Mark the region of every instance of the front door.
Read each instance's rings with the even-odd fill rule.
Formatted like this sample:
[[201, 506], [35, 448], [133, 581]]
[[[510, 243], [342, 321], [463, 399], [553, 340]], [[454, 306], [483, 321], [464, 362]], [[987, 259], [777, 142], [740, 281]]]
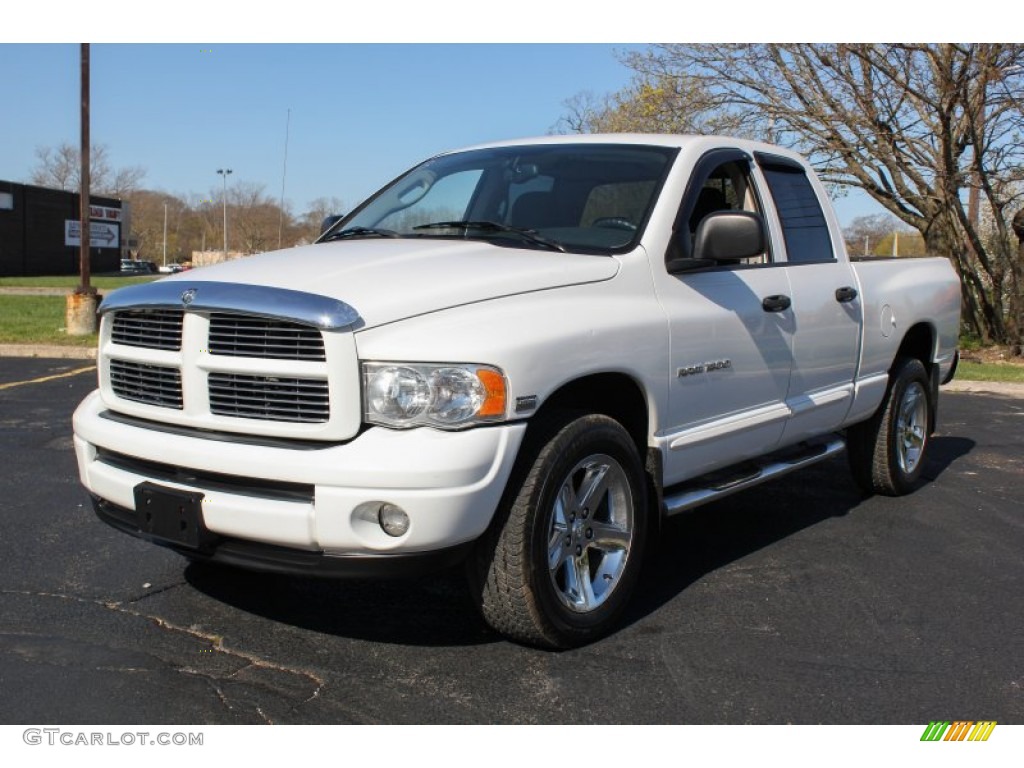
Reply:
[[[793, 312], [785, 305], [791, 291], [785, 269], [773, 264], [771, 252], [752, 259], [699, 272], [657, 275], [657, 291], [669, 321], [671, 363], [666, 428], [657, 436], [664, 449], [664, 480], [670, 485], [745, 458], [757, 456], [772, 450], [780, 441], [790, 412], [786, 404], [792, 361]], [[744, 210], [762, 213], [751, 179], [750, 157], [737, 150], [714, 150], [699, 161], [682, 205], [673, 246], [688, 247], [682, 238], [691, 237], [703, 217], [718, 210]]]

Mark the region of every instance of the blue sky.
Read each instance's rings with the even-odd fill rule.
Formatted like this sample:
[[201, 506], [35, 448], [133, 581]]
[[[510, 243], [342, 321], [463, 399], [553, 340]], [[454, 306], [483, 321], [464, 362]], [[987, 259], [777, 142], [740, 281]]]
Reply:
[[[114, 167], [138, 165], [147, 170], [142, 186], [181, 195], [216, 193], [222, 183], [215, 169], [232, 168], [230, 183], [259, 183], [275, 201], [281, 193], [287, 121], [288, 147], [285, 199], [293, 213], [302, 213], [316, 197], [338, 197], [350, 208], [407, 167], [438, 151], [485, 141], [546, 134], [564, 111], [564, 101], [584, 90], [603, 95], [624, 86], [631, 75], [618, 56], [642, 44], [580, 43], [209, 43], [92, 43], [92, 143], [106, 145]], [[0, 42], [0, 102], [4, 117], [0, 150], [0, 180], [27, 181], [36, 162], [35, 148], [78, 141], [79, 48], [77, 44]], [[881, 208], [859, 193], [836, 201], [844, 225], [855, 216], [880, 212]]]
[[[285, 196], [299, 212], [314, 198], [336, 196], [352, 205], [415, 162], [442, 150], [484, 141], [548, 133], [564, 110], [562, 103], [580, 90], [613, 91], [628, 82], [629, 73], [615, 55], [628, 46], [588, 44], [549, 45], [441, 44], [250, 44], [92, 44], [91, 49], [91, 130], [94, 143], [107, 145], [113, 166], [139, 165], [147, 169], [144, 186], [179, 194], [219, 189], [218, 167], [233, 168], [231, 180], [261, 183], [275, 200], [280, 194], [288, 123], [288, 151]], [[75, 44], [0, 44], [0, 72], [18, 72], [18, 77], [0, 79], [0, 103], [7, 106], [3, 140], [0, 144], [0, 179], [26, 181], [36, 163], [35, 148], [78, 141], [79, 47]]]

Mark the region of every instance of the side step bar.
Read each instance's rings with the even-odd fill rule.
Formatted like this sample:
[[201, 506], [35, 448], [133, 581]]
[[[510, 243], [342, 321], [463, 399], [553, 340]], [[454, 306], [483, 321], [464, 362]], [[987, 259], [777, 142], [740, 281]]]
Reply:
[[838, 435], [831, 435], [826, 438], [802, 443], [782, 451], [702, 476], [665, 490], [663, 502], [666, 515], [674, 515], [722, 498], [832, 457], [845, 449], [845, 441]]

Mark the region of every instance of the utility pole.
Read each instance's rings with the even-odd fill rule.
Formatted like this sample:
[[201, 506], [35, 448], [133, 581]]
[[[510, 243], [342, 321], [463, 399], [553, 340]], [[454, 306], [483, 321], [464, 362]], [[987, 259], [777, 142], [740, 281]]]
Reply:
[[84, 42], [80, 47], [80, 182], [79, 228], [80, 234], [79, 256], [80, 284], [67, 298], [65, 325], [68, 335], [88, 335], [96, 332], [96, 311], [98, 304], [96, 292], [90, 282], [90, 251], [91, 245], [90, 224], [90, 45]]
[[163, 233], [163, 266], [166, 267], [167, 263], [167, 225], [168, 205], [165, 201], [163, 205], [164, 210]]
[[227, 213], [226, 206], [226, 188], [227, 176], [233, 172], [232, 169], [218, 169], [217, 173], [222, 176], [223, 180], [223, 249], [224, 259], [227, 260], [228, 255]]
[[282, 241], [284, 210], [285, 181], [286, 177], [287, 163], [288, 146], [290, 123], [290, 107], [287, 111], [286, 124], [286, 132], [284, 148], [284, 154], [280, 203], [279, 233], [278, 244], [278, 249], [282, 248]]

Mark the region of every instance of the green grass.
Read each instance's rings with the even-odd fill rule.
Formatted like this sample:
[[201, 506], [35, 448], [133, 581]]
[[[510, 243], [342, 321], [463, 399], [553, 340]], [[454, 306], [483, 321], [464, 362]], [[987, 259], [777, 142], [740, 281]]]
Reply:
[[0, 343], [43, 344], [55, 344], [73, 346], [97, 346], [97, 334], [85, 336], [68, 336], [65, 330], [66, 299], [62, 296], [46, 296], [0, 295]]
[[[0, 277], [0, 287], [30, 287], [53, 288], [77, 288], [81, 279], [77, 276], [39, 276], [37, 277]], [[110, 290], [129, 285], [150, 282], [164, 275], [154, 276], [93, 276], [90, 281], [91, 285], [101, 290]]]
[[976, 363], [961, 360], [955, 377], [957, 380], [1024, 383], [1024, 365], [1005, 363]]

